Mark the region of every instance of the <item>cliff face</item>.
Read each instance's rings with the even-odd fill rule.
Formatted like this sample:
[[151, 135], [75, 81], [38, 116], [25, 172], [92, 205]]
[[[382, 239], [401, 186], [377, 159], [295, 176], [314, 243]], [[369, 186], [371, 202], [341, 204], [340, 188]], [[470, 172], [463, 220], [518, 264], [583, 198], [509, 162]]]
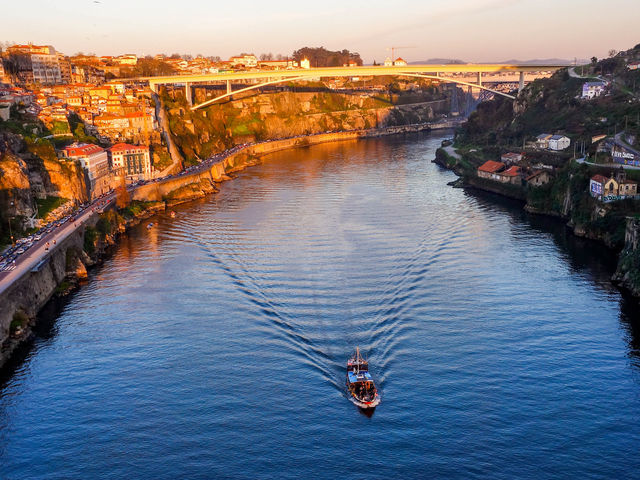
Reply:
[[35, 195], [40, 198], [47, 196], [56, 196], [83, 202], [88, 199], [87, 186], [83, 169], [76, 163], [59, 160], [52, 145], [47, 142], [38, 142], [26, 141], [26, 150], [20, 154], [29, 167], [31, 188]]
[[625, 247], [620, 255], [616, 272], [612, 279], [628, 290], [637, 297], [640, 297], [640, 218], [630, 216], [627, 220], [625, 234]]
[[[333, 131], [341, 131], [427, 122], [433, 120], [435, 114], [448, 111], [448, 104], [445, 100], [395, 106], [383, 97], [325, 92], [283, 92], [248, 96], [196, 111], [190, 111], [181, 92], [175, 92], [172, 96], [163, 91], [162, 99], [168, 113], [170, 130], [177, 146], [186, 160], [193, 162], [224, 150], [239, 143], [268, 140]], [[203, 102], [206, 98], [203, 91], [196, 91], [196, 103]]]
[[[85, 202], [88, 198], [86, 181], [83, 170], [79, 165], [71, 162], [64, 162], [59, 160], [52, 145], [46, 141], [42, 142], [26, 141], [19, 135], [3, 132], [0, 136], [0, 216], [4, 217], [8, 215], [13, 218], [20, 217], [26, 218], [34, 216], [38, 210], [34, 199], [52, 196]], [[6, 221], [1, 223], [0, 230], [4, 229]]]
[[32, 197], [28, 166], [21, 158], [14, 154], [8, 151], [0, 154], [0, 211], [5, 212], [12, 216], [32, 216], [35, 212], [35, 208]]

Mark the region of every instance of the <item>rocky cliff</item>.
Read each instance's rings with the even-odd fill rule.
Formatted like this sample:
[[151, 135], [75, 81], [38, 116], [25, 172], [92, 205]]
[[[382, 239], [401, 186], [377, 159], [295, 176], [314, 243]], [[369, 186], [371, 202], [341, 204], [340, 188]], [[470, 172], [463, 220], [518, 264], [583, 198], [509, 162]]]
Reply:
[[[6, 237], [7, 217], [11, 217], [18, 223], [37, 214], [36, 199], [42, 199], [46, 197], [59, 197], [82, 202], [87, 201], [87, 186], [84, 173], [81, 167], [75, 163], [62, 161], [57, 158], [53, 145], [46, 140], [35, 141], [9, 132], [0, 132], [0, 236]], [[18, 229], [22, 226], [17, 224]]]
[[620, 255], [616, 272], [613, 277], [613, 280], [639, 298], [640, 295], [640, 218], [636, 217], [628, 217], [627, 220], [625, 234], [625, 247]]
[[[167, 110], [170, 129], [176, 145], [187, 163], [194, 163], [215, 153], [223, 151], [236, 144], [319, 133], [411, 124], [431, 121], [436, 114], [448, 111], [448, 103], [446, 99], [402, 105], [394, 105], [387, 96], [322, 92], [285, 92], [249, 95], [196, 111], [190, 110], [181, 91], [169, 92], [165, 90], [160, 93]], [[204, 91], [196, 90], [196, 104], [212, 96]]]

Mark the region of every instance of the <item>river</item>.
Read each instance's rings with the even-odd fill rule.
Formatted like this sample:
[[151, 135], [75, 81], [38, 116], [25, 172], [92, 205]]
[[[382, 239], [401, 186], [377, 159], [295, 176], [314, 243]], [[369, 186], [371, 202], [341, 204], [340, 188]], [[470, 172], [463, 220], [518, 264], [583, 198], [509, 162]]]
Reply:
[[[220, 194], [177, 208], [178, 217], [157, 216], [154, 228], [135, 227], [82, 288], [63, 304], [0, 383], [0, 479], [349, 478], [634, 478], [640, 466], [640, 326], [637, 304], [621, 295], [608, 281], [616, 260], [596, 244], [572, 237], [558, 221], [524, 214], [518, 205], [493, 196], [448, 187], [454, 175], [431, 163], [443, 134], [418, 135], [322, 145], [274, 154], [221, 186]], [[383, 400], [372, 416], [361, 413], [344, 395], [345, 362], [357, 344], [368, 358]]]

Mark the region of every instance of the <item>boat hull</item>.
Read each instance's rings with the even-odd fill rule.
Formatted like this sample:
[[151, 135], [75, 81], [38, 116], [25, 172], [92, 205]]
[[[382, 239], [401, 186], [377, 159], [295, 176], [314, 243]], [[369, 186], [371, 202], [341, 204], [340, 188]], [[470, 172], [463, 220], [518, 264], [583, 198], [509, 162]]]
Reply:
[[376, 396], [372, 401], [368, 402], [364, 402], [351, 395], [350, 397], [350, 401], [357, 406], [362, 409], [371, 409], [376, 408], [379, 404], [380, 403], [380, 399], [379, 395], [376, 395]]

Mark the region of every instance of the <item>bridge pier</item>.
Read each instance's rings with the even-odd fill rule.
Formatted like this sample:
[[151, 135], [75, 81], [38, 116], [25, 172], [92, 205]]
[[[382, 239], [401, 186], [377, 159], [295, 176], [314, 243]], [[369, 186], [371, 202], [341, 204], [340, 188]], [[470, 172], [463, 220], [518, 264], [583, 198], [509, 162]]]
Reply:
[[231, 82], [230, 80], [226, 80], [226, 86], [227, 94], [233, 93], [232, 92]]
[[518, 92], [520, 92], [523, 90], [524, 86], [524, 72], [520, 72], [519, 77], [519, 83]]
[[477, 75], [477, 84], [480, 86], [482, 86], [482, 72], [478, 72]]
[[192, 92], [190, 83], [186, 82], [185, 85], [185, 95], [188, 105], [191, 106], [193, 105]]

